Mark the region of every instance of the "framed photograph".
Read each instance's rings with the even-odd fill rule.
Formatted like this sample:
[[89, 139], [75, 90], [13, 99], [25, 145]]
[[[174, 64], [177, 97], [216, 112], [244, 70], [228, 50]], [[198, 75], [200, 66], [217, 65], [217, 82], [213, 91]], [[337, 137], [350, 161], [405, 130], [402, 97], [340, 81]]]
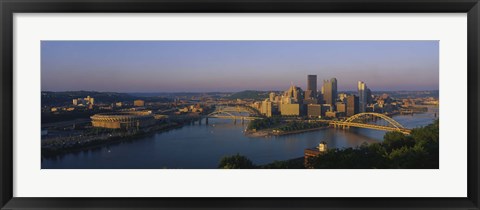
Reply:
[[212, 209], [332, 209], [383, 208], [402, 209], [479, 209], [478, 182], [478, 136], [479, 0], [385, 1], [228, 1], [176, 1], [152, 0], [138, 2], [125, 0], [99, 1], [5, 1], [1, 2], [1, 84], [0, 209]]

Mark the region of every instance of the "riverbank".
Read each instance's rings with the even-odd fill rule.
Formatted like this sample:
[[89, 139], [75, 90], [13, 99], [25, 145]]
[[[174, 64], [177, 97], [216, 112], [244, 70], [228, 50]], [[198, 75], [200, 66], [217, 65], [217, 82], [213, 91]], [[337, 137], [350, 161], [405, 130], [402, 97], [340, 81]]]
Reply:
[[[202, 125], [185, 122], [183, 127], [141, 138], [121, 143], [114, 143], [92, 149], [64, 154], [53, 158], [42, 158], [42, 169], [161, 169], [166, 168], [171, 169], [175, 168], [188, 169], [216, 169], [221, 158], [226, 155], [242, 154], [249, 158], [258, 165], [265, 165], [280, 161], [303, 156], [305, 148], [311, 148], [317, 146], [322, 141], [326, 141], [329, 148], [355, 148], [365, 142], [370, 144], [382, 142], [385, 132], [368, 129], [352, 129], [348, 130], [334, 129], [328, 129], [283, 136], [277, 136], [273, 138], [250, 138], [245, 135], [245, 126], [238, 123], [234, 125], [231, 120], [221, 119], [210, 119], [208, 127], [203, 120]], [[429, 125], [434, 118], [433, 113], [423, 113], [411, 116], [393, 115], [394, 120], [409, 128]]]
[[245, 132], [245, 136], [250, 137], [261, 137], [278, 136], [289, 135], [302, 133], [316, 131], [330, 128], [330, 126], [324, 126], [326, 127], [311, 128], [307, 129], [303, 129], [291, 131], [281, 131], [274, 129], [267, 129], [256, 131], [247, 131]]
[[321, 127], [315, 128], [305, 129], [290, 131], [286, 131], [274, 132], [273, 135], [277, 136], [288, 135], [302, 133], [315, 131], [331, 128], [330, 126], [324, 126], [326, 127]]
[[247, 131], [245, 132], [245, 136], [250, 137], [255, 137], [253, 138], [258, 137], [256, 138], [261, 137], [266, 137], [271, 136], [272, 130], [270, 129], [266, 130], [255, 131]]
[[144, 137], [152, 135], [159, 132], [165, 132], [170, 130], [177, 129], [183, 127], [182, 123], [171, 122], [166, 124], [158, 125], [142, 130], [137, 131], [133, 132], [123, 132], [111, 134], [105, 134], [97, 136], [84, 136], [74, 137], [55, 139], [49, 139], [42, 141], [41, 153], [42, 157], [51, 157], [68, 153], [92, 149], [99, 147], [117, 143], [127, 142], [143, 138]]

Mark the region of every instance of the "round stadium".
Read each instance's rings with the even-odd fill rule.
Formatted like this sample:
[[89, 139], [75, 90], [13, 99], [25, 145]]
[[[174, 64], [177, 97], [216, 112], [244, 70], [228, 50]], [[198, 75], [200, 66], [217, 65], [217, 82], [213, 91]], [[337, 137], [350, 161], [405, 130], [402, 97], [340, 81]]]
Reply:
[[91, 116], [92, 122], [92, 127], [97, 127], [115, 129], [123, 129], [138, 128], [147, 127], [153, 125], [155, 122], [154, 116], [151, 112], [147, 111], [129, 111], [127, 112], [120, 112], [106, 113], [96, 114]]

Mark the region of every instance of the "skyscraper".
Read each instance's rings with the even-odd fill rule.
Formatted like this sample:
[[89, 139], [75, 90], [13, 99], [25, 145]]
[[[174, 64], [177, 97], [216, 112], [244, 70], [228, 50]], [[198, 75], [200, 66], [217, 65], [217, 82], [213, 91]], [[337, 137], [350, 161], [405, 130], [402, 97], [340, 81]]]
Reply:
[[301, 88], [297, 87], [292, 84], [292, 86], [286, 91], [284, 93], [285, 98], [292, 99], [293, 103], [303, 103], [303, 96], [302, 92], [303, 92]]
[[321, 90], [320, 94], [318, 94], [319, 99], [318, 100], [320, 104], [324, 104], [325, 103], [324, 98], [325, 91], [324, 90], [325, 86], [324, 88], [325, 85], [323, 85], [321, 86]]
[[324, 93], [323, 96], [323, 100], [324, 100], [326, 104], [334, 105], [336, 101], [337, 95], [337, 82], [336, 78], [333, 78], [329, 80], [324, 80], [323, 89]]
[[331, 84], [329, 80], [324, 80], [323, 83], [323, 90], [322, 88], [323, 94], [323, 99], [325, 104], [331, 104], [332, 100], [332, 89]]
[[276, 98], [275, 100], [276, 96], [276, 93], [275, 92], [271, 92], [269, 95], [269, 98], [271, 102], [276, 102]]
[[337, 80], [336, 78], [332, 78], [330, 81], [332, 84], [332, 91], [333, 99], [332, 104], [335, 104], [338, 96], [337, 85]]
[[266, 116], [269, 117], [273, 116], [272, 115], [273, 104], [269, 99], [265, 99], [267, 100], [262, 101], [260, 112]]
[[367, 99], [368, 92], [367, 89], [368, 89], [366, 84], [362, 81], [358, 81], [358, 85], [359, 103], [359, 111], [360, 113], [365, 112], [366, 106], [368, 102]]
[[358, 113], [359, 113], [359, 100], [358, 96], [354, 95], [349, 95], [346, 100], [347, 102], [347, 106], [346, 115], [347, 117], [352, 116]]
[[307, 90], [305, 92], [305, 99], [316, 98], [317, 98], [317, 75], [308, 75], [307, 84]]

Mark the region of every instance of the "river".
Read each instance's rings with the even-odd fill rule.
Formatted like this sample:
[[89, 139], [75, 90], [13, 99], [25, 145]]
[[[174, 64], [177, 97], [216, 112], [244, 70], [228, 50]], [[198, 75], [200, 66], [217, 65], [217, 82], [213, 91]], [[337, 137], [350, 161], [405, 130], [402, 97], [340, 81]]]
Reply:
[[[254, 138], [245, 136], [243, 132], [246, 126], [238, 122], [233, 125], [232, 120], [220, 119], [209, 119], [209, 125], [203, 124], [188, 125], [178, 129], [158, 133], [134, 141], [124, 142], [85, 151], [71, 153], [53, 158], [42, 158], [42, 169], [171, 169], [205, 169], [216, 168], [221, 158], [227, 155], [241, 154], [247, 157], [256, 164], [264, 164], [279, 160], [283, 160], [301, 157], [304, 153], [304, 149], [317, 146], [321, 141], [326, 141], [329, 148], [338, 148], [355, 147], [365, 142], [369, 143], [382, 142], [384, 131], [356, 128], [345, 130], [331, 128], [309, 132], [282, 136]], [[430, 107], [428, 112], [411, 115], [398, 115], [391, 117], [407, 128], [413, 128], [430, 124], [435, 118], [435, 113], [438, 113], [438, 108]]]

